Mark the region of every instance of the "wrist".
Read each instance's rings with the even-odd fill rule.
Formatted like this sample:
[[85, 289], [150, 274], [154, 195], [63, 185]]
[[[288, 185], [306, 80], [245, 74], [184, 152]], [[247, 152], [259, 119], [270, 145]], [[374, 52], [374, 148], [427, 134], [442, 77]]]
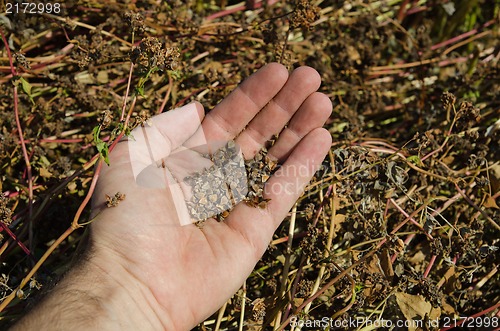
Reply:
[[169, 319], [154, 311], [150, 293], [142, 284], [133, 278], [121, 264], [113, 261], [111, 256], [107, 256], [103, 253], [95, 254], [93, 252], [86, 257], [84, 261], [74, 268], [64, 277], [53, 291], [27, 316], [14, 326], [12, 330], [154, 330], [169, 329]]
[[155, 312], [151, 303], [150, 291], [131, 275], [124, 266], [116, 261], [112, 256], [94, 255], [85, 263], [88, 267], [90, 272], [90, 276], [83, 276], [87, 278], [90, 292], [98, 300], [101, 311], [100, 330], [160, 330], [165, 328], [165, 321], [161, 320], [160, 315]]

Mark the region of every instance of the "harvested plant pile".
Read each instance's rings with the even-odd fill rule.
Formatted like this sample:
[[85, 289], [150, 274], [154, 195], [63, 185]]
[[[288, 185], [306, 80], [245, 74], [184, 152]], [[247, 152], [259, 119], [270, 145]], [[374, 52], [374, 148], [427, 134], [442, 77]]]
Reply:
[[0, 170], [1, 271], [0, 294], [3, 298], [2, 324], [16, 320], [40, 291], [66, 271], [86, 227], [67, 232], [73, 219], [75, 225], [87, 223], [90, 211], [84, 207], [96, 160], [107, 155], [109, 145], [123, 134], [161, 112], [197, 99], [209, 110], [250, 74], [268, 62], [277, 61], [291, 68], [305, 64], [318, 69], [324, 81], [321, 90], [330, 96], [335, 109], [327, 126], [334, 138], [330, 155], [273, 239], [268, 250], [243, 287], [223, 309], [196, 329], [209, 331], [219, 322], [222, 330], [237, 330], [241, 317], [246, 329], [288, 327], [296, 318], [344, 321], [367, 317], [396, 320], [425, 319], [441, 323], [428, 329], [444, 329], [460, 316], [475, 316], [485, 325], [493, 326], [499, 310], [500, 159], [499, 60], [498, 26], [500, 2], [487, 0], [292, 1], [103, 1], [66, 1], [58, 13], [0, 15], [2, 38], [0, 77]]

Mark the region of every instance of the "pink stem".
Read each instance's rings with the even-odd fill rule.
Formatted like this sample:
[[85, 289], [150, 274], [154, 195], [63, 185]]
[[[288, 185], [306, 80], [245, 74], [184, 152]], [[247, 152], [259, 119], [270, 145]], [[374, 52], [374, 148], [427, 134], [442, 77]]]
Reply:
[[[411, 234], [409, 235], [408, 235], [404, 242], [404, 245], [407, 246], [415, 236], [415, 234]], [[397, 258], [398, 254], [396, 252], [391, 258], [391, 263], [394, 263]]]
[[127, 100], [129, 93], [131, 82], [133, 71], [134, 65], [135, 64], [131, 63], [129, 74], [126, 91], [123, 102], [122, 110], [120, 119], [121, 123], [124, 119], [125, 115], [125, 111], [127, 103]]
[[171, 93], [172, 89], [173, 81], [170, 75], [169, 76], [169, 85], [164, 99], [159, 109], [158, 110], [157, 114], [161, 114], [163, 111]]
[[[240, 11], [247, 9], [246, 5], [245, 4], [229, 9], [223, 10], [206, 17], [204, 21], [210, 21], [220, 17], [226, 16], [237, 12]], [[262, 7], [262, 2], [264, 1], [256, 1], [252, 9], [257, 9]], [[272, 5], [278, 2], [280, 0], [267, 0], [267, 5]]]
[[438, 256], [434, 255], [431, 258], [431, 259], [423, 275], [424, 280], [426, 278], [427, 278], [437, 257]]
[[0, 222], [0, 224], [2, 227], [9, 235], [21, 248], [27, 255], [31, 255], [30, 251], [22, 242], [18, 240], [15, 234], [11, 231], [7, 225], [2, 222]]
[[[479, 29], [474, 29], [472, 30], [467, 32], [447, 40], [437, 44], [431, 46], [431, 50], [435, 50], [453, 43], [457, 42], [470, 36], [473, 35], [479, 31]], [[495, 22], [495, 20], [491, 20], [487, 22], [480, 28], [482, 29], [487, 27], [491, 25]]]
[[[31, 245], [33, 237], [32, 226], [32, 214], [33, 210], [32, 206], [33, 202], [33, 191], [32, 170], [30, 162], [27, 151], [21, 124], [19, 115], [18, 102], [18, 96], [17, 85], [14, 85], [13, 94], [14, 111], [16, 123], [26, 167], [28, 177], [29, 197], [29, 241]], [[6, 49], [8, 57], [12, 75], [15, 76], [17, 75], [13, 62], [12, 55], [8, 43], [2, 30], [0, 28], [0, 33]]]
[[[390, 202], [406, 217], [406, 220], [398, 225], [392, 232], [396, 232], [409, 220], [422, 231], [425, 233], [425, 232], [421, 225], [412, 218], [414, 217], [412, 217], [398, 205], [394, 199], [390, 198]], [[428, 238], [432, 240], [433, 239], [431, 235], [430, 234], [426, 234]]]

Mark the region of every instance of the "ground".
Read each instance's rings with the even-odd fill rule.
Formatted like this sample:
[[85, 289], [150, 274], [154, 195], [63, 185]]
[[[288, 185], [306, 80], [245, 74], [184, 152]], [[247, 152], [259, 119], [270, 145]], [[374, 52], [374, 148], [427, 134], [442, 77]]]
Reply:
[[166, 110], [197, 100], [209, 110], [249, 75], [267, 63], [277, 60], [291, 69], [304, 64], [318, 69], [323, 81], [321, 88], [333, 101], [333, 113], [326, 126], [334, 138], [331, 151], [320, 170], [274, 236], [269, 248], [243, 287], [219, 312], [195, 330], [278, 329], [305, 320], [304, 329], [321, 329], [324, 324], [306, 324], [330, 319], [336, 325], [363, 318], [397, 321], [426, 320], [428, 330], [448, 329], [462, 317], [473, 316], [477, 319], [461, 320], [468, 329], [491, 330], [499, 326], [500, 294], [498, 264], [500, 175], [499, 46], [498, 39], [499, 1], [482, 0], [306, 1], [139, 1], [60, 1], [33, 9], [5, 2], [0, 20], [2, 36], [0, 76], [0, 176], [1, 266], [2, 326], [16, 320], [69, 266], [84, 238], [85, 225], [74, 231], [70, 226], [88, 222], [89, 208], [84, 208], [97, 158], [105, 158], [110, 144], [129, 129]]

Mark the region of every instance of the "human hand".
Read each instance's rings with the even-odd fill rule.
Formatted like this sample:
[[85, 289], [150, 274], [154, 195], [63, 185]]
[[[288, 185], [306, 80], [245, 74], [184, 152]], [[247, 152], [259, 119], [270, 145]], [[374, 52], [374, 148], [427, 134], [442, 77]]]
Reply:
[[[278, 64], [270, 64], [255, 73], [205, 117], [202, 106], [196, 102], [181, 109], [174, 110], [153, 118], [153, 126], [139, 127], [132, 134], [138, 147], [130, 148], [131, 141], [119, 143], [111, 154], [109, 167], [104, 166], [93, 200], [94, 209], [101, 208], [105, 202], [105, 196], [120, 192], [127, 196], [116, 208], [104, 208], [92, 225], [93, 255], [102, 256], [99, 266], [114, 278], [121, 277], [115, 265], [123, 266], [131, 278], [143, 286], [144, 298], [164, 328], [189, 329], [210, 315], [238, 290], [266, 249], [276, 228], [284, 218], [324, 158], [331, 144], [330, 134], [321, 128], [331, 112], [331, 103], [327, 96], [315, 91], [319, 88], [320, 78], [316, 71], [307, 67], [298, 68], [289, 77], [285, 68]], [[283, 165], [265, 185], [278, 185], [289, 188], [279, 196], [270, 191], [264, 194], [270, 200], [265, 210], [253, 208], [241, 202], [237, 205], [223, 223], [210, 219], [200, 229], [192, 224], [185, 226], [179, 224], [179, 209], [174, 206], [172, 193], [167, 189], [145, 187], [138, 184], [131, 167], [131, 152], [141, 154], [140, 147], [146, 158], [153, 154], [156, 161], [185, 143], [197, 145], [205, 138], [207, 142], [235, 140], [246, 159], [253, 158], [267, 140], [281, 131], [279, 139], [268, 153]], [[145, 135], [150, 139], [148, 153], [144, 140]], [[198, 135], [200, 121], [203, 135]], [[282, 128], [290, 121], [288, 128]], [[148, 130], [156, 131], [144, 134]]]
[[[136, 128], [132, 133], [133, 138], [118, 143], [110, 156], [110, 167], [104, 165], [93, 197], [93, 213], [97, 215], [91, 225], [91, 248], [84, 270], [80, 269], [77, 283], [87, 281], [87, 285], [78, 287], [78, 291], [85, 291], [105, 313], [110, 328], [128, 328], [180, 330], [190, 329], [212, 314], [239, 289], [265, 251], [275, 231], [320, 165], [331, 145], [331, 137], [327, 130], [321, 128], [331, 113], [331, 103], [328, 97], [315, 91], [320, 87], [320, 75], [310, 67], [300, 67], [289, 75], [284, 66], [274, 63], [264, 67], [250, 77], [210, 112], [205, 116], [201, 104], [194, 103], [152, 118], [152, 124]], [[276, 133], [280, 133], [279, 138], [269, 150], [269, 156], [277, 160], [282, 166], [266, 183], [266, 187], [279, 187], [283, 190], [264, 190], [264, 198], [270, 199], [265, 209], [254, 208], [241, 201], [222, 223], [209, 218], [201, 227], [190, 224], [182, 226], [184, 217], [175, 201], [183, 193], [173, 190], [171, 185], [157, 185], [166, 168], [150, 165], [157, 164], [180, 148], [197, 146], [203, 143], [234, 140], [240, 147], [245, 159], [253, 158], [263, 145]], [[116, 207], [106, 208], [106, 195], [111, 196], [118, 192], [126, 195]], [[197, 163], [188, 158], [185, 169]], [[99, 324], [95, 316], [95, 322], [103, 330], [105, 324]]]

